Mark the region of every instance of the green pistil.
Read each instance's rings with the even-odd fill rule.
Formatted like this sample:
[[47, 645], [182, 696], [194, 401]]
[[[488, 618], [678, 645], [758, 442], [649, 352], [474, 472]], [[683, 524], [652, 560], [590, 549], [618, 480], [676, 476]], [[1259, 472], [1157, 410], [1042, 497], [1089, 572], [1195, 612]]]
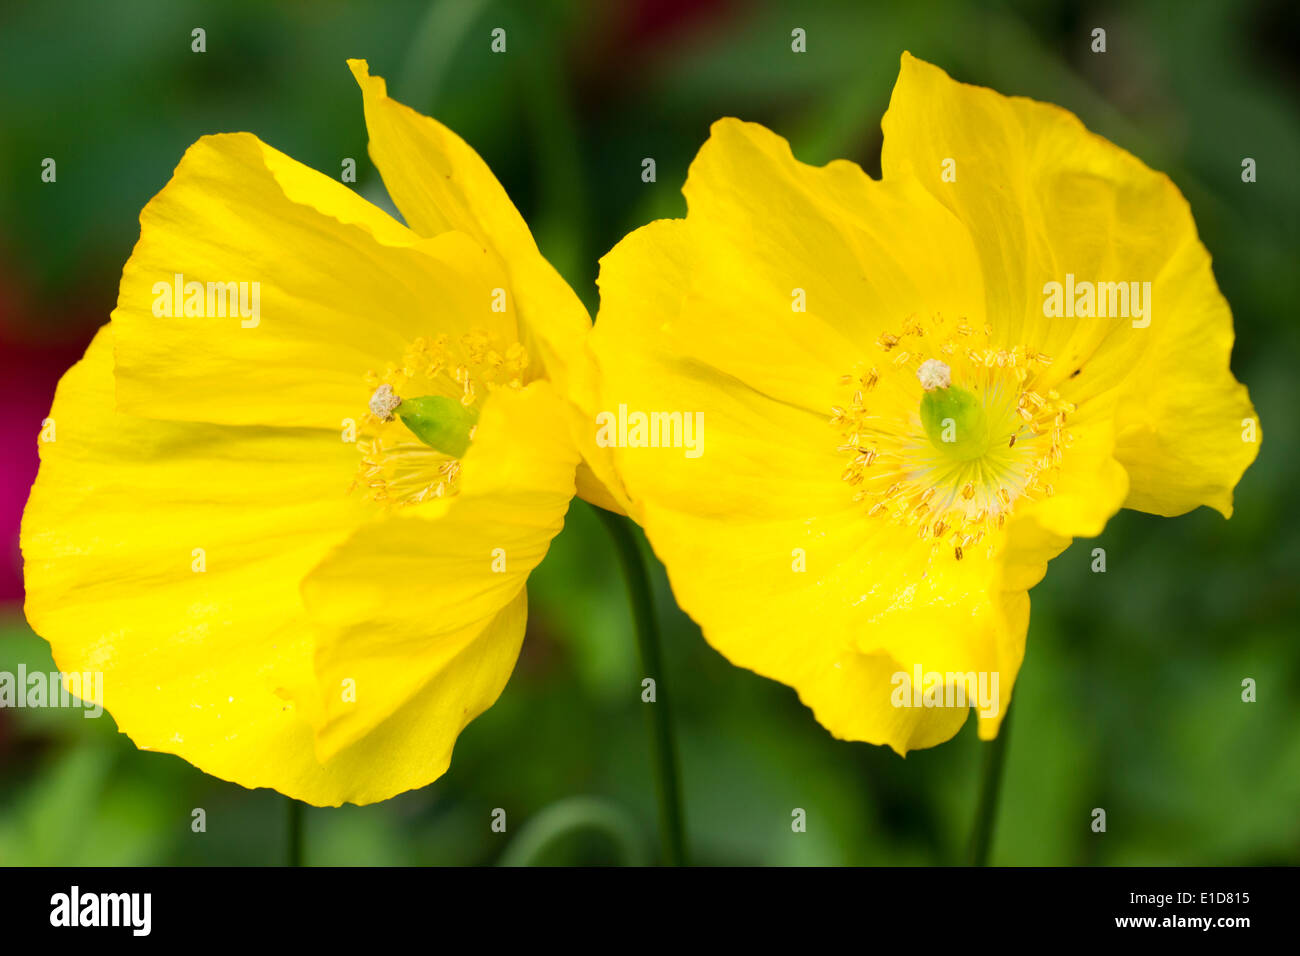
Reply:
[[395, 410], [396, 414], [414, 435], [424, 443], [438, 451], [455, 458], [462, 457], [470, 445], [472, 430], [479, 420], [477, 411], [464, 405], [458, 400], [441, 396], [421, 396], [402, 400]]
[[983, 404], [974, 393], [957, 385], [926, 391], [921, 400], [920, 415], [925, 432], [936, 449], [959, 461], [968, 461], [983, 456], [989, 448], [989, 427]]

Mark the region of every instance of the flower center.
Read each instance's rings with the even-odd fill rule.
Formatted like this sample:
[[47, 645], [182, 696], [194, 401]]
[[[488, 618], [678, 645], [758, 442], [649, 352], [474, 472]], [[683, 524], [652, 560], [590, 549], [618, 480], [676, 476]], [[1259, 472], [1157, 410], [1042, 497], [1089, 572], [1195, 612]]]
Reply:
[[371, 370], [366, 374], [367, 406], [356, 442], [361, 458], [349, 491], [361, 489], [366, 497], [382, 504], [411, 505], [457, 493], [461, 459], [472, 443], [483, 397], [499, 387], [520, 388], [526, 383], [529, 356], [518, 341], [505, 345], [486, 332], [472, 331], [453, 343], [445, 334], [432, 341], [419, 337], [407, 348], [400, 364], [391, 364], [381, 373]]
[[403, 399], [392, 391], [391, 387], [385, 384], [377, 388], [369, 403], [370, 411], [385, 421], [390, 421], [394, 413], [421, 442], [453, 458], [460, 458], [469, 447], [478, 418], [478, 409], [451, 398], [437, 395], [421, 396], [411, 399]]
[[934, 448], [954, 461], [971, 461], [988, 453], [991, 436], [989, 418], [981, 398], [970, 390], [954, 385], [927, 389], [920, 402], [920, 415], [924, 430]]
[[936, 315], [928, 320], [909, 319], [900, 333], [884, 333], [876, 344], [885, 358], [861, 364], [839, 381], [850, 393], [845, 405], [833, 405], [831, 423], [841, 435], [840, 450], [851, 457], [842, 475], [869, 516], [916, 529], [918, 537], [931, 540], [932, 552], [946, 547], [958, 561], [974, 546], [987, 541], [986, 556], [996, 553], [1002, 527], [1019, 502], [1052, 496], [1052, 480], [1073, 437], [1064, 427], [1075, 406], [1039, 383], [1052, 358], [1022, 345], [1007, 349], [993, 345], [993, 329], [974, 330], [963, 319], [952, 323]]

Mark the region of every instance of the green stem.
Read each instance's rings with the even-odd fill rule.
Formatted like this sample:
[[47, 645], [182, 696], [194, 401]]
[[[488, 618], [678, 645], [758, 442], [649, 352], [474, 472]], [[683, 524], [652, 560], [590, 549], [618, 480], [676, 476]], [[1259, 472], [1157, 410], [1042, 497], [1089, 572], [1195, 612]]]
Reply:
[[624, 517], [593, 506], [611, 535], [623, 567], [636, 634], [642, 672], [655, 681], [655, 702], [647, 708], [647, 725], [649, 732], [659, 810], [660, 834], [664, 862], [674, 867], [687, 863], [676, 752], [660, 645], [646, 565], [628, 520]]
[[981, 748], [984, 752], [979, 796], [971, 845], [971, 859], [974, 866], [987, 867], [992, 845], [1010, 728], [1011, 711], [1009, 705], [997, 736]]
[[303, 804], [299, 801], [288, 797], [287, 832], [287, 866], [299, 867], [303, 865]]
[[575, 833], [587, 831], [603, 834], [618, 849], [625, 866], [645, 866], [647, 855], [643, 834], [634, 818], [617, 805], [605, 800], [588, 797], [574, 797], [549, 806], [530, 819], [501, 856], [500, 866], [523, 866], [546, 865], [547, 854]]

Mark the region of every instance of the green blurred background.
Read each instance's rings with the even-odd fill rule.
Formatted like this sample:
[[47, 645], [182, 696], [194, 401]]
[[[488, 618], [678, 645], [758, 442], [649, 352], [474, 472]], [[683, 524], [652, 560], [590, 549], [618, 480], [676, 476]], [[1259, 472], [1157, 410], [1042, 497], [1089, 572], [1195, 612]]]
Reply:
[[[680, 186], [711, 121], [726, 114], [762, 122], [787, 137], [805, 162], [848, 156], [879, 175], [880, 122], [904, 48], [968, 81], [1057, 103], [1176, 181], [1189, 200], [1236, 320], [1235, 372], [1250, 388], [1268, 440], [1239, 487], [1232, 521], [1205, 510], [1171, 521], [1124, 511], [1096, 542], [1076, 542], [1035, 590], [1027, 657], [1019, 679], [993, 862], [1011, 864], [1300, 864], [1300, 643], [1297, 639], [1297, 460], [1298, 144], [1297, 6], [1292, 2], [1006, 3], [534, 2], [495, 0], [281, 2], [5, 2], [0, 24], [0, 670], [53, 668], [48, 648], [22, 621], [17, 521], [35, 470], [35, 438], [57, 379], [113, 308], [118, 274], [138, 234], [137, 212], [167, 180], [185, 148], [203, 133], [245, 129], [330, 176], [356, 157], [361, 193], [388, 206], [367, 154], [360, 97], [343, 59], [364, 56], [400, 100], [438, 117], [468, 139], [503, 181], [551, 258], [595, 312], [597, 259], [628, 231], [655, 218], [685, 214]], [[631, 625], [610, 541], [588, 506], [580, 502], [530, 586], [531, 614], [522, 658], [501, 700], [463, 733], [445, 778], [376, 807], [306, 810], [307, 862], [323, 864], [491, 864], [515, 858], [561, 818], [609, 821], [561, 836], [533, 861], [610, 863], [657, 858], [654, 799]], [[965, 860], [982, 749], [971, 720], [954, 742], [901, 759], [888, 750], [831, 739], [789, 689], [728, 665], [675, 606], [655, 565], [694, 860], [714, 864], [931, 864]], [[0, 710], [0, 864], [262, 864], [285, 860], [286, 800], [209, 778], [174, 756], [137, 752], [107, 717], [86, 721], [77, 710]], [[1092, 547], [1107, 549], [1108, 574], [1090, 573]], [[492, 28], [507, 29], [507, 54], [489, 52]], [[40, 161], [57, 158], [58, 183], [40, 182]], [[1241, 182], [1241, 159], [1257, 159], [1258, 183]], [[1092, 54], [1090, 32], [1105, 27], [1109, 51]], [[1092, 807], [1107, 810], [1107, 833], [1090, 831]], [[508, 810], [508, 833], [488, 828], [495, 807]], [[807, 53], [791, 53], [792, 28], [807, 30]], [[192, 28], [206, 29], [207, 53], [191, 53]], [[1240, 701], [1244, 677], [1257, 680], [1258, 702]], [[657, 183], [641, 181], [642, 158], [657, 160]], [[807, 810], [807, 833], [791, 832], [792, 809]], [[207, 833], [191, 832], [191, 810], [206, 809]]]

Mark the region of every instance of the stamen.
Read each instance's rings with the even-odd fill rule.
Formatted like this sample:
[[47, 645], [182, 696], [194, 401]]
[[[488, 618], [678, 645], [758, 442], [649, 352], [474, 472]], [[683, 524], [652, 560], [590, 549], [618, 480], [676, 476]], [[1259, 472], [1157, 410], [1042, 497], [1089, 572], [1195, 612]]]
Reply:
[[[875, 344], [881, 351], [892, 352], [891, 361], [878, 366], [866, 361], [838, 380], [844, 397], [831, 410], [831, 423], [841, 437], [837, 447], [847, 458], [842, 475], [853, 501], [862, 502], [866, 515], [914, 529], [933, 554], [945, 543], [958, 561], [976, 554], [995, 555], [1003, 543], [1007, 518], [1020, 502], [1047, 498], [1056, 493], [1053, 481], [1074, 441], [1066, 423], [1076, 408], [1044, 380], [1053, 358], [1028, 344], [1008, 344], [994, 339], [991, 324], [977, 325], [962, 317], [944, 327], [939, 316], [908, 316], [896, 331], [881, 332]], [[899, 402], [916, 401], [917, 414], [902, 414]], [[987, 540], [987, 548], [977, 552], [970, 549]], [[897, 348], [906, 337], [907, 349]]]
[[359, 421], [356, 445], [360, 454], [357, 472], [347, 490], [358, 490], [372, 501], [395, 506], [408, 506], [459, 493], [460, 459], [474, 438], [480, 404], [497, 388], [521, 389], [529, 380], [529, 351], [518, 341], [502, 341], [500, 337], [481, 331], [472, 331], [453, 341], [446, 335], [412, 340], [398, 362], [390, 363], [381, 372], [367, 371], [363, 378], [370, 393], [365, 414]]

